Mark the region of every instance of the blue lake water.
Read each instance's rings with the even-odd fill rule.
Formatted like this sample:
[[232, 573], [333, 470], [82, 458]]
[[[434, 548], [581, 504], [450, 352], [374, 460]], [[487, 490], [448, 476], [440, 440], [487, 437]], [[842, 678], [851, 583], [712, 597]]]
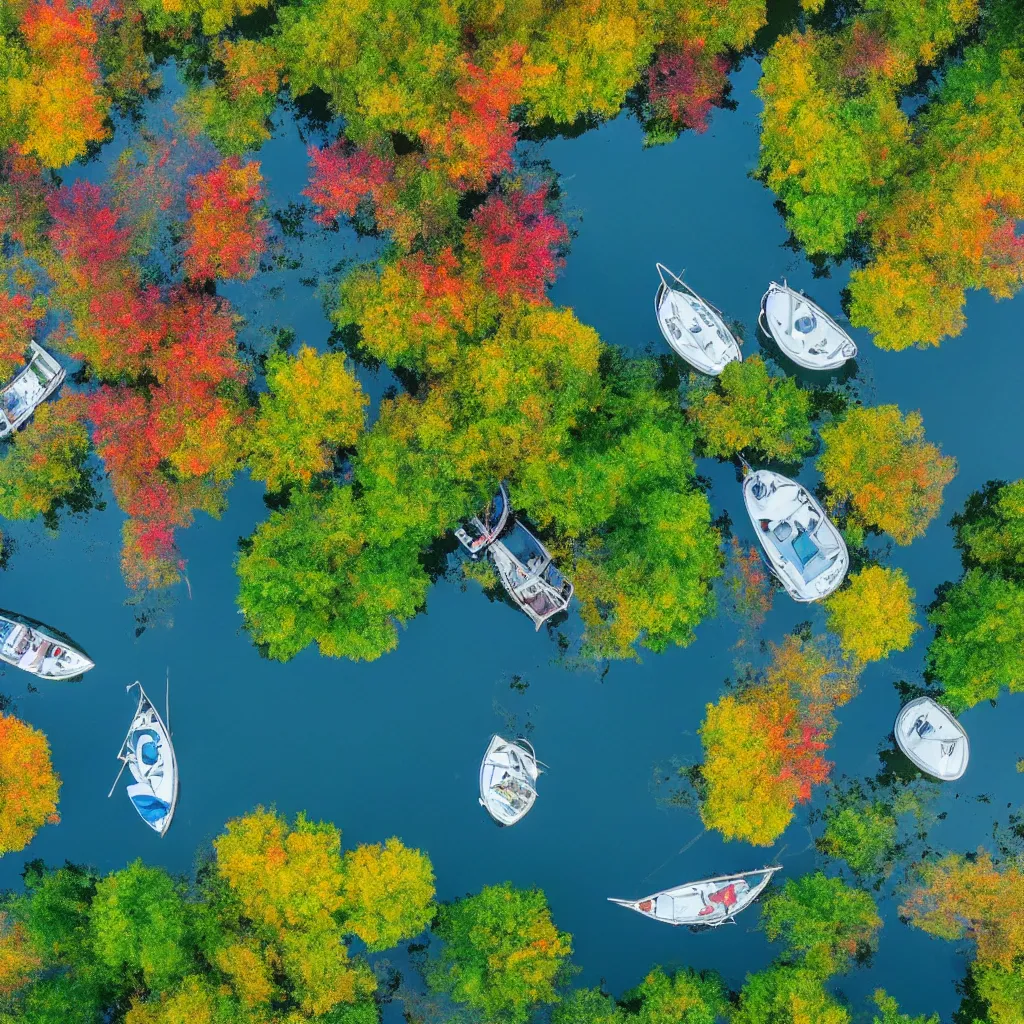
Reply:
[[[72, 860], [110, 871], [137, 857], [182, 873], [227, 820], [261, 803], [337, 822], [348, 845], [396, 836], [429, 852], [437, 874], [439, 899], [449, 899], [505, 879], [546, 890], [558, 925], [573, 934], [579, 984], [605, 983], [615, 994], [637, 983], [653, 963], [719, 969], [734, 986], [777, 954], [757, 929], [757, 908], [729, 928], [698, 935], [652, 923], [606, 902], [606, 896], [636, 896], [693, 878], [781, 862], [787, 875], [839, 867], [814, 851], [807, 817], [822, 798], [803, 808], [772, 851], [722, 841], [691, 812], [668, 808], [656, 780], [672, 761], [699, 760], [698, 725], [740, 657], [741, 624], [724, 615], [702, 624], [691, 647], [598, 671], [565, 666], [551, 634], [535, 634], [527, 617], [452, 578], [433, 587], [426, 610], [403, 630], [398, 651], [370, 665], [324, 659], [311, 649], [285, 666], [261, 658], [240, 625], [233, 563], [238, 543], [266, 514], [261, 488], [239, 477], [220, 522], [203, 517], [180, 537], [192, 590], [140, 596], [125, 590], [118, 565], [122, 516], [111, 499], [103, 512], [64, 521], [55, 537], [37, 525], [3, 524], [16, 549], [0, 579], [0, 605], [51, 623], [82, 642], [99, 666], [79, 684], [28, 686], [29, 677], [9, 668], [0, 677], [0, 690], [14, 699], [17, 713], [47, 733], [62, 781], [60, 826], [44, 828], [25, 852], [0, 860], [0, 886], [16, 885], [25, 859]], [[552, 297], [597, 329], [606, 341], [639, 352], [664, 350], [652, 312], [656, 260], [687, 271], [687, 281], [745, 327], [746, 351], [756, 348], [758, 302], [769, 280], [784, 277], [836, 312], [849, 268], [815, 279], [809, 262], [786, 246], [787, 232], [769, 191], [749, 176], [757, 157], [757, 61], [748, 58], [732, 78], [737, 110], [715, 112], [708, 132], [645, 151], [639, 126], [626, 114], [580, 137], [524, 146], [524, 153], [551, 161], [577, 235]], [[921, 411], [928, 437], [960, 462], [941, 516], [913, 546], [893, 549], [887, 563], [906, 569], [923, 610], [937, 585], [961, 573], [947, 519], [985, 480], [1024, 477], [1019, 431], [1024, 358], [1020, 324], [1024, 300], [998, 303], [975, 294], [964, 335], [928, 352], [882, 353], [859, 331], [858, 382], [864, 401]], [[992, 823], [1022, 803], [1020, 697], [1004, 697], [998, 707], [980, 706], [962, 716], [972, 739], [972, 765], [962, 781], [937, 790], [931, 847], [964, 851], [991, 841]], [[309, 225], [298, 270], [270, 269], [251, 283], [222, 289], [247, 321], [241, 339], [259, 347], [273, 326], [291, 327], [301, 340], [324, 349], [330, 329], [312, 275], [326, 288], [331, 265], [373, 254], [375, 243]], [[884, 926], [874, 963], [833, 983], [860, 1013], [874, 988], [884, 985], [910, 1013], [954, 1011], [964, 951], [901, 924], [890, 885], [881, 891]], [[183, 779], [178, 814], [167, 837], [160, 840], [139, 821], [121, 789], [105, 799], [134, 701], [123, 688], [139, 678], [157, 700], [170, 669], [170, 717]], [[874, 776], [900, 701], [894, 682], [919, 680], [930, 629], [924, 628], [913, 648], [865, 671], [860, 695], [839, 714], [841, 725], [830, 752], [837, 776]], [[527, 729], [549, 770], [534, 811], [515, 829], [497, 830], [477, 805], [477, 765], [492, 732]], [[275, 138], [258, 154], [275, 208], [297, 200], [307, 178], [306, 143], [289, 114], [281, 113]], [[715, 513], [728, 512], [742, 541], [751, 541], [733, 466], [703, 461]], [[780, 593], [761, 635], [778, 641], [802, 619], [824, 628], [821, 608], [798, 607]], [[100, 181], [129, 134], [123, 125], [114, 143], [81, 175]], [[151, 125], [167, 114], [178, 90], [170, 72], [166, 94], [148, 111]], [[361, 375], [375, 400], [392, 380], [386, 370]]]

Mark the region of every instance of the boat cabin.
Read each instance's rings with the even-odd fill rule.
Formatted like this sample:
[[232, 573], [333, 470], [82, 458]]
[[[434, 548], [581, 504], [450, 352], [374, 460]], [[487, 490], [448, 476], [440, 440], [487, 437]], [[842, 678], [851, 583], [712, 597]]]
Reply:
[[38, 406], [57, 390], [65, 378], [65, 370], [52, 356], [33, 341], [30, 345], [29, 363], [0, 391], [0, 438], [7, 436], [24, 424]]

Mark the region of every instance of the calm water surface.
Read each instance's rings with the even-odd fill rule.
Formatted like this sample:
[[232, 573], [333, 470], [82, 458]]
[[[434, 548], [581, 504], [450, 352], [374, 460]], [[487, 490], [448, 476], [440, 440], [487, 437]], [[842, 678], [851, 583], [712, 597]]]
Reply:
[[[17, 548], [0, 580], [0, 604], [54, 624], [84, 644], [99, 666], [80, 684], [27, 686], [28, 677], [8, 668], [0, 681], [21, 716], [47, 732], [61, 778], [61, 825], [44, 829], [25, 853], [0, 861], [0, 886], [16, 885], [25, 857], [84, 862], [106, 872], [138, 857], [182, 873], [227, 820], [261, 803], [337, 822], [348, 845], [396, 836], [431, 853], [442, 900], [503, 880], [544, 887], [558, 925], [572, 933], [581, 984], [605, 983], [618, 994], [656, 963], [719, 969], [734, 986], [777, 953], [757, 930], [757, 908], [736, 926], [701, 935], [659, 926], [606, 903], [606, 896], [635, 896], [693, 878], [780, 861], [790, 877], [830, 864], [813, 849], [806, 806], [772, 851], [724, 842], [690, 813], [666, 807], [657, 779], [672, 761], [699, 760], [698, 725], [740, 657], [741, 625], [724, 615], [703, 624], [692, 647], [595, 672], [560, 665], [556, 641], [506, 605], [488, 602], [476, 586], [443, 580], [430, 593], [428, 610], [404, 629], [398, 651], [368, 666], [324, 659], [310, 649], [286, 666], [261, 659], [240, 627], [233, 562], [237, 544], [266, 514], [261, 488], [240, 477], [222, 521], [202, 518], [180, 537], [193, 590], [132, 599], [118, 570], [122, 515], [113, 504], [48, 536], [41, 526], [4, 525]], [[645, 151], [639, 126], [626, 115], [580, 137], [527, 147], [557, 170], [578, 235], [553, 295], [614, 345], [663, 351], [652, 310], [658, 260], [687, 271], [687, 281], [744, 326], [748, 352], [755, 348], [758, 301], [769, 279], [784, 277], [836, 311], [849, 268], [821, 280], [791, 248], [771, 194], [748, 176], [757, 156], [757, 62], [748, 59], [732, 79], [738, 110], [715, 112], [709, 132]], [[942, 515], [912, 547], [893, 549], [888, 563], [905, 568], [924, 608], [939, 584], [960, 574], [947, 520], [969, 493], [991, 478], [1024, 477], [1019, 433], [1023, 301], [997, 303], [981, 294], [970, 299], [967, 332], [934, 351], [884, 354], [860, 331], [859, 386], [866, 401], [922, 411], [928, 436], [960, 461]], [[965, 851], [991, 841], [992, 823], [1022, 802], [1020, 696], [973, 709], [962, 718], [972, 738], [972, 764], [965, 778], [938, 791], [932, 847]], [[172, 721], [183, 787], [174, 826], [162, 841], [140, 823], [120, 788], [108, 801], [117, 750], [134, 704], [123, 687], [139, 678], [155, 698], [170, 667]], [[224, 291], [247, 321], [242, 340], [264, 348], [272, 326], [292, 327], [300, 340], [325, 348], [330, 328], [311, 276], [325, 283], [330, 266], [374, 253], [374, 243], [308, 226], [299, 269], [270, 271]], [[954, 1011], [964, 961], [957, 947], [901, 925], [890, 886], [881, 898], [885, 925], [873, 964], [834, 983], [861, 1013], [872, 989], [884, 985], [910, 1013]], [[912, 649], [866, 671], [860, 696], [844, 710], [832, 750], [836, 776], [875, 776], [900, 700], [893, 683], [919, 680], [929, 629]], [[530, 729], [540, 757], [551, 765], [534, 812], [513, 830], [497, 830], [476, 804], [477, 764], [492, 731]], [[305, 138], [287, 113], [259, 156], [275, 208], [296, 200], [306, 180]], [[741, 539], [751, 541], [733, 468], [704, 461], [715, 513], [729, 512]], [[800, 607], [779, 594], [762, 636], [777, 640], [808, 615], [822, 629], [821, 609]], [[98, 181], [132, 132], [123, 124], [114, 144], [82, 175]], [[167, 91], [148, 111], [156, 127], [180, 91], [169, 74]], [[375, 399], [392, 380], [383, 372], [361, 376]]]

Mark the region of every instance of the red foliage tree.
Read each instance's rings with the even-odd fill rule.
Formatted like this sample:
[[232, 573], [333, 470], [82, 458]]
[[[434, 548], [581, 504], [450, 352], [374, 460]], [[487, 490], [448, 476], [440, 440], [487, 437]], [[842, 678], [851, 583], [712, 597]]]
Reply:
[[708, 126], [708, 117], [714, 104], [720, 100], [726, 88], [729, 61], [721, 55], [708, 51], [702, 39], [686, 40], [681, 48], [661, 50], [648, 70], [647, 81], [649, 101], [654, 118], [669, 121], [675, 129], [690, 128], [702, 133]]
[[313, 218], [319, 223], [332, 226], [339, 218], [355, 216], [361, 203], [368, 200], [378, 207], [394, 195], [395, 162], [381, 158], [361, 149], [354, 150], [344, 143], [337, 143], [322, 150], [312, 145], [308, 150], [312, 171], [309, 185], [303, 193], [321, 209]]
[[41, 311], [26, 295], [16, 294], [12, 295], [4, 291], [0, 291], [0, 383], [6, 381], [24, 362], [24, 355], [35, 328], [41, 318]]
[[466, 250], [481, 260], [484, 282], [501, 296], [516, 295], [534, 303], [546, 302], [545, 286], [553, 282], [563, 262], [559, 251], [569, 243], [566, 225], [545, 209], [546, 190], [541, 188], [534, 191], [491, 196], [474, 214], [466, 234]]
[[209, 172], [194, 177], [186, 200], [189, 216], [186, 232], [185, 274], [192, 279], [250, 279], [258, 268], [260, 256], [267, 248], [267, 223], [261, 204], [264, 197], [259, 162], [242, 163], [233, 156]]

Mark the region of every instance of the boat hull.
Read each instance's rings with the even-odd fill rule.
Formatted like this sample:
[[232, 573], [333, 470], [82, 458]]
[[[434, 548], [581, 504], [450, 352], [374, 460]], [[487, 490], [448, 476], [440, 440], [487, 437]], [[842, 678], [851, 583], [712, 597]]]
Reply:
[[[966, 732], [951, 712], [930, 698], [922, 697], [910, 702], [901, 709], [894, 724], [894, 736], [900, 749], [914, 765], [922, 771], [942, 781], [955, 781], [962, 777], [967, 768], [970, 755], [969, 739]], [[922, 728], [919, 724], [923, 718], [928, 728]]]
[[[766, 469], [748, 473], [743, 483], [743, 493], [746, 510], [771, 570], [794, 600], [806, 603], [825, 599], [841, 585], [849, 566], [849, 555], [844, 539], [812, 494], [795, 481]], [[768, 497], [758, 498], [758, 492], [763, 487]]]
[[540, 772], [532, 746], [524, 738], [509, 742], [496, 734], [491, 740], [480, 767], [480, 803], [496, 823], [505, 827], [517, 824], [532, 808], [536, 800], [536, 782]]
[[742, 360], [742, 353], [738, 342], [717, 311], [662, 265], [656, 266], [662, 281], [655, 295], [655, 313], [663, 336], [671, 348], [682, 358], [697, 370], [710, 376], [718, 376], [730, 362]]
[[759, 322], [787, 357], [805, 369], [827, 371], [838, 369], [857, 355], [857, 346], [851, 337], [821, 307], [787, 285], [771, 282], [768, 290], [762, 298]]
[[76, 678], [95, 667], [94, 663], [83, 651], [50, 627], [24, 616], [9, 612], [0, 612], [0, 659], [10, 665], [43, 679], [58, 681]]

